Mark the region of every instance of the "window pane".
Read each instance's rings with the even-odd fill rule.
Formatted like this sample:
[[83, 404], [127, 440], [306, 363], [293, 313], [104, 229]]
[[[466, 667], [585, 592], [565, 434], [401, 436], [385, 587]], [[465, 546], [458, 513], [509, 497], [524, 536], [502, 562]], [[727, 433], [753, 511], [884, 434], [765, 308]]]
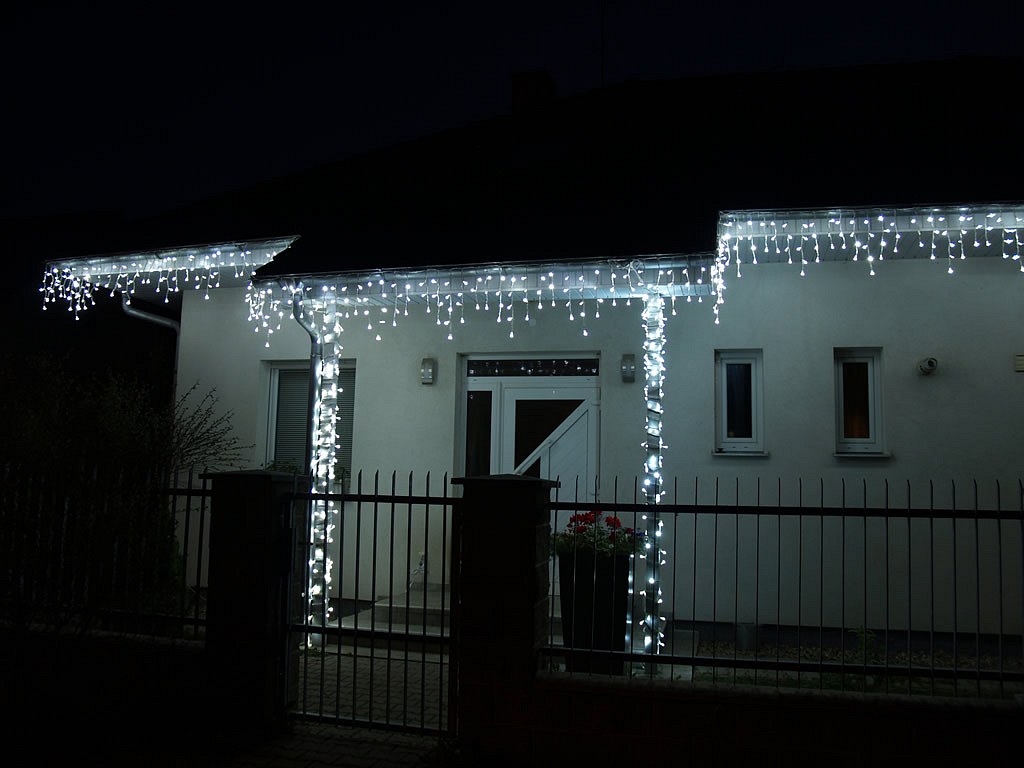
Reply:
[[725, 367], [726, 373], [726, 438], [753, 438], [752, 387], [752, 365], [748, 363], [727, 363]]
[[843, 411], [843, 438], [853, 438], [870, 439], [869, 380], [869, 366], [866, 362], [843, 362], [842, 367]]
[[307, 430], [306, 429], [309, 387], [308, 371], [304, 369], [280, 369], [278, 373], [278, 383], [273, 460], [276, 468], [285, 471], [304, 472]]
[[541, 461], [539, 457], [532, 465], [523, 472], [523, 476], [536, 478], [540, 479]]
[[470, 477], [490, 475], [491, 426], [491, 413], [492, 395], [490, 391], [468, 391], [467, 396], [466, 443], [466, 476]]
[[530, 400], [520, 398], [515, 405], [515, 437], [514, 460], [517, 467], [569, 417], [583, 401], [578, 399]]
[[546, 359], [525, 359], [497, 359], [493, 360], [473, 359], [468, 361], [467, 376], [472, 377], [567, 376], [595, 376], [599, 374], [599, 362], [598, 358], [586, 359]]

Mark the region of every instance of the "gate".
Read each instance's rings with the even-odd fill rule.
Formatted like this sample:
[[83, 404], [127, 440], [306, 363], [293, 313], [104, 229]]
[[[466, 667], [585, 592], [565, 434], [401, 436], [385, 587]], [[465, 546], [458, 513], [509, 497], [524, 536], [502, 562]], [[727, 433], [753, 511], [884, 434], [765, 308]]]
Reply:
[[367, 489], [360, 472], [350, 493], [290, 495], [292, 530], [286, 664], [286, 694], [289, 713], [300, 719], [454, 735], [457, 671], [453, 626], [457, 626], [458, 584], [459, 499], [449, 497], [447, 474], [438, 490], [428, 474], [418, 483], [411, 473], [400, 491], [395, 473], [383, 483], [378, 472]]

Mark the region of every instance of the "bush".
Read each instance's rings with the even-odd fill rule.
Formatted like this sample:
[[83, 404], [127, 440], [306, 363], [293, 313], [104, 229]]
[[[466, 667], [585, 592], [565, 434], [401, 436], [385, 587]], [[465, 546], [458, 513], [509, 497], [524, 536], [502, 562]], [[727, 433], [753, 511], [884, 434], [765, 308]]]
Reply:
[[215, 391], [199, 396], [197, 383], [173, 403], [154, 393], [154, 387], [127, 374], [74, 372], [59, 358], [42, 355], [0, 369], [0, 560], [8, 565], [0, 571], [0, 615], [20, 623], [36, 622], [87, 627], [120, 611], [135, 616], [177, 612], [182, 593], [181, 555], [165, 489], [175, 471], [195, 466], [201, 469], [238, 465], [244, 451], [231, 431], [231, 412], [218, 413]]

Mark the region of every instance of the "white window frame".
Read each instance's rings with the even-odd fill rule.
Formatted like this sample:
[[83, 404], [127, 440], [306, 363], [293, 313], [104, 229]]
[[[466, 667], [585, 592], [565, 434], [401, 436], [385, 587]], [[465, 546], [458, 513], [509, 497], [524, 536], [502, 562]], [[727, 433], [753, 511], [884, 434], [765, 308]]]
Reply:
[[[839, 455], [885, 455], [885, 447], [883, 423], [881, 362], [882, 349], [875, 347], [861, 347], [857, 348], [834, 348], [835, 401], [835, 429], [836, 441], [835, 452]], [[866, 363], [868, 367], [867, 385], [869, 438], [844, 437], [844, 403], [843, 367], [844, 363]]]
[[[765, 455], [763, 392], [763, 352], [759, 349], [746, 349], [742, 350], [715, 350], [715, 396], [716, 430], [715, 453], [723, 455]], [[751, 417], [752, 435], [748, 438], [728, 437], [727, 432], [728, 419], [727, 406], [727, 368], [728, 364], [748, 364], [751, 368]]]
[[[267, 422], [265, 454], [265, 466], [270, 466], [277, 460], [275, 455], [277, 415], [279, 400], [279, 379], [281, 371], [304, 370], [308, 372], [309, 366], [308, 361], [298, 360], [296, 361], [283, 361], [270, 363], [270, 383], [267, 414]], [[299, 469], [304, 471], [304, 467]]]
[[[555, 352], [523, 352], [477, 353], [459, 355], [459, 385], [455, 461], [455, 466], [464, 468], [466, 464], [466, 448], [465, 441], [467, 416], [465, 405], [467, 393], [471, 391], [488, 391], [492, 392], [491, 411], [492, 424], [491, 435], [491, 473], [500, 473], [502, 445], [503, 390], [508, 387], [533, 387], [546, 386], [556, 389], [572, 387], [596, 387], [595, 406], [600, 406], [600, 376], [510, 377], [469, 377], [468, 370], [470, 361], [512, 359], [563, 359], [567, 360], [584, 359], [598, 359], [603, 367], [604, 361], [599, 351]], [[592, 466], [598, 467], [599, 448], [592, 458]]]

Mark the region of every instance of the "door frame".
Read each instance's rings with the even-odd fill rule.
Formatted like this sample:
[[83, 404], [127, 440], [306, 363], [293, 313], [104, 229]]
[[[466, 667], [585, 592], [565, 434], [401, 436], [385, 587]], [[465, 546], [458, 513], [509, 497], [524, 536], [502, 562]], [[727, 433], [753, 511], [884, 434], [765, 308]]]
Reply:
[[600, 376], [490, 377], [469, 377], [467, 373], [469, 360], [537, 359], [601, 359], [600, 353], [595, 351], [579, 351], [570, 353], [554, 352], [481, 353], [460, 354], [458, 362], [458, 380], [456, 388], [455, 463], [460, 475], [464, 472], [466, 459], [466, 398], [469, 391], [492, 391], [492, 420], [490, 458], [490, 471], [495, 474], [501, 471], [502, 440], [504, 421], [503, 393], [510, 388], [526, 390], [532, 393], [545, 389], [576, 390], [576, 399], [580, 399], [581, 391], [586, 393], [582, 399], [591, 398], [591, 407], [596, 409], [598, 416], [595, 445], [590, 449], [595, 477], [599, 476], [600, 444]]

